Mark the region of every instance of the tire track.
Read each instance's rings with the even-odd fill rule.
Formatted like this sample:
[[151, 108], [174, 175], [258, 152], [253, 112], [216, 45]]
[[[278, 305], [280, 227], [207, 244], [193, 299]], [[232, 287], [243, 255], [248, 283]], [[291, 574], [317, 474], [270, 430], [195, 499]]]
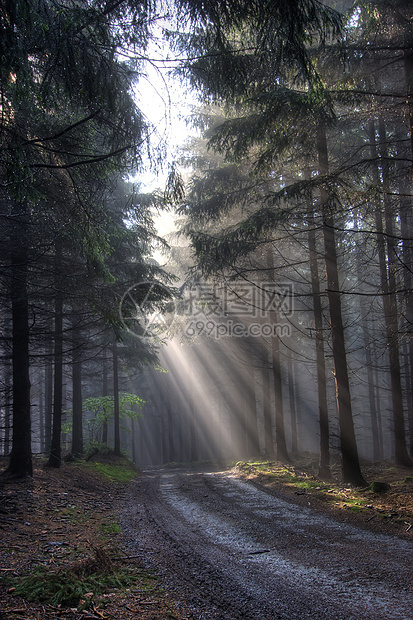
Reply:
[[136, 486], [124, 516], [124, 530], [130, 546], [141, 549], [142, 557], [148, 566], [162, 573], [168, 587], [182, 594], [193, 610], [191, 618], [203, 619], [216, 618], [236, 620], [254, 618], [262, 620], [284, 619], [345, 620], [413, 620], [412, 570], [413, 548], [410, 542], [357, 529], [273, 496], [247, 483], [231, 477], [229, 473], [195, 474], [173, 471], [162, 471], [143, 476]]

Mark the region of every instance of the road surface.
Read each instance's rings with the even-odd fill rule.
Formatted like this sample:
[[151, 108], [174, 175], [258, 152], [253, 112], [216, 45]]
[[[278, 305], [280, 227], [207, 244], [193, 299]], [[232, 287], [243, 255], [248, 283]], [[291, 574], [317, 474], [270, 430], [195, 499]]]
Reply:
[[413, 544], [409, 541], [365, 531], [334, 520], [305, 507], [299, 506], [270, 494], [225, 472], [202, 473], [178, 470], [145, 472], [134, 485], [125, 507], [122, 524], [130, 549], [142, 558], [143, 564], [161, 575], [166, 588], [189, 603], [188, 618], [199, 620], [277, 619], [288, 620], [413, 620]]

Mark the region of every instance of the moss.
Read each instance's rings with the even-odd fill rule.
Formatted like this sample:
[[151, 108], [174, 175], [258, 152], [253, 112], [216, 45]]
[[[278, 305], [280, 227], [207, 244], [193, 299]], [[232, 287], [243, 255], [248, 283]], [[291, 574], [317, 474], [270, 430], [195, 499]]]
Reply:
[[88, 463], [87, 466], [88, 467], [110, 481], [120, 483], [127, 483], [138, 477], [138, 472], [132, 465], [125, 461], [125, 463], [115, 464], [99, 462]]
[[112, 521], [110, 522], [102, 522], [100, 525], [100, 529], [103, 535], [108, 536], [108, 535], [121, 533], [121, 528], [117, 522], [116, 521]]
[[370, 484], [369, 489], [374, 493], [383, 493], [387, 492], [391, 490], [391, 486], [387, 483], [382, 481], [375, 481]]

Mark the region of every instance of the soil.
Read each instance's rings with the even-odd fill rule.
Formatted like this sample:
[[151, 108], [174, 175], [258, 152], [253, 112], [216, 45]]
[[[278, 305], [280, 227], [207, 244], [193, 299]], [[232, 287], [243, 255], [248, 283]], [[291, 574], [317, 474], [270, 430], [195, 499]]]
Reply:
[[[0, 480], [0, 619], [29, 620], [41, 620], [103, 618], [116, 620], [180, 618], [179, 613], [175, 613], [176, 601], [161, 589], [161, 585], [154, 575], [142, 570], [141, 562], [127, 553], [121, 541], [122, 537], [118, 525], [119, 508], [127, 501], [128, 485], [109, 481], [84, 464], [65, 463], [58, 469], [45, 467], [41, 458], [34, 458], [34, 479], [14, 480]], [[122, 589], [113, 590], [93, 599], [87, 610], [81, 611], [74, 608], [54, 607], [47, 602], [33, 603], [16, 596], [14, 592], [15, 582], [11, 587], [10, 579], [31, 573], [39, 565], [47, 567], [54, 572], [93, 559], [96, 551], [102, 549], [110, 559], [113, 571], [126, 566], [138, 574], [138, 582], [128, 590]], [[110, 458], [111, 464], [117, 460]]]
[[[66, 463], [59, 469], [45, 468], [41, 460], [36, 458], [33, 479], [0, 482], [0, 617], [19, 620], [104, 618], [116, 620], [173, 618], [180, 620], [255, 618], [324, 618], [323, 611], [308, 587], [307, 599], [300, 600], [296, 591], [306, 591], [305, 583], [309, 573], [298, 575], [296, 567], [308, 564], [309, 546], [304, 546], [293, 520], [310, 514], [319, 541], [323, 527], [315, 516], [330, 517], [343, 528], [355, 526], [378, 537], [379, 547], [405, 545], [410, 554], [413, 547], [413, 481], [411, 469], [396, 468], [390, 463], [363, 466], [363, 472], [369, 482], [380, 480], [390, 484], [390, 489], [383, 493], [361, 492], [342, 484], [336, 501], [326, 502], [326, 483], [304, 489], [294, 482], [285, 483], [268, 468], [263, 472], [259, 468], [239, 466], [221, 473], [205, 467], [144, 472], [134, 482], [123, 484], [109, 481], [84, 464]], [[96, 557], [96, 549], [103, 549], [114, 571], [124, 566], [134, 571], [139, 580], [130, 587], [111, 590], [99, 596], [90, 593], [88, 609], [52, 607], [49, 602], [33, 603], [15, 595], [13, 577], [30, 574], [39, 564], [54, 572]], [[383, 569], [371, 568], [380, 581], [380, 592], [395, 589], [411, 596], [412, 578], [411, 568], [395, 567], [393, 558], [391, 571], [383, 561]], [[275, 554], [280, 552], [277, 571], [282, 566], [282, 588], [277, 580], [271, 587], [271, 597], [276, 593], [281, 616], [265, 608], [270, 596], [261, 583], [271, 583]], [[317, 575], [340, 574], [340, 581], [347, 559], [342, 559], [339, 569], [325, 551], [314, 547], [313, 553], [321, 558]], [[283, 515], [282, 547], [265, 533], [268, 510]], [[413, 618], [413, 614], [382, 616], [375, 611], [353, 611], [357, 619], [374, 617]], [[346, 574], [339, 604], [346, 610], [349, 578]], [[248, 513], [235, 506], [250, 494], [253, 501]], [[318, 483], [307, 464], [294, 471]], [[369, 577], [365, 575], [350, 586], [356, 594]], [[337, 594], [337, 575], [333, 581], [322, 586]], [[385, 614], [390, 603], [378, 594]], [[337, 611], [335, 617], [352, 618]], [[263, 577], [256, 581], [252, 569]], [[253, 513], [259, 506], [263, 516]], [[372, 539], [367, 539], [366, 556]], [[340, 529], [341, 538], [348, 529]], [[240, 524], [243, 532], [233, 529]]]

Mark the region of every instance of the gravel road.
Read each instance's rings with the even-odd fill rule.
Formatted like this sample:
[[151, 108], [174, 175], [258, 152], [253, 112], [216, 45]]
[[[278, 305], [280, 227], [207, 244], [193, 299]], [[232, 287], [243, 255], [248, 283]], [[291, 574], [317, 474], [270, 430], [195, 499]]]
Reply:
[[206, 473], [163, 470], [145, 473], [136, 483], [123, 512], [122, 523], [129, 550], [142, 557], [143, 564], [160, 574], [166, 589], [186, 602], [186, 617], [198, 620], [301, 619], [328, 620], [413, 620], [413, 545], [409, 541], [368, 532], [336, 521], [307, 508], [285, 501], [232, 476], [230, 472], [212, 472]]

